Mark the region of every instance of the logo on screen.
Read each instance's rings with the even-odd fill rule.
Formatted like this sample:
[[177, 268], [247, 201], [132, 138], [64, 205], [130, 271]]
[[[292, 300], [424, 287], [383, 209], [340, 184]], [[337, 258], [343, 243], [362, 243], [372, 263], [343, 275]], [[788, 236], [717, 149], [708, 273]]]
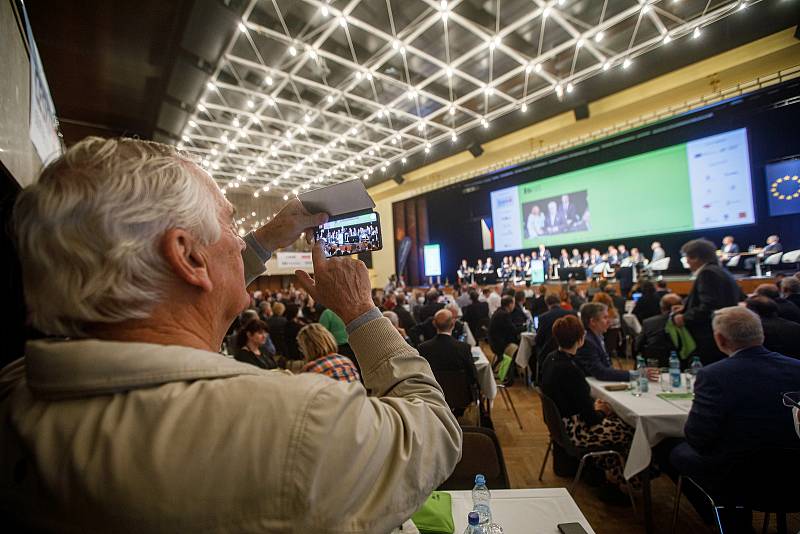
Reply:
[[796, 175], [792, 176], [786, 175], [785, 176], [777, 178], [770, 184], [770, 192], [771, 196], [779, 200], [786, 201], [790, 201], [794, 199], [800, 198], [800, 178]]

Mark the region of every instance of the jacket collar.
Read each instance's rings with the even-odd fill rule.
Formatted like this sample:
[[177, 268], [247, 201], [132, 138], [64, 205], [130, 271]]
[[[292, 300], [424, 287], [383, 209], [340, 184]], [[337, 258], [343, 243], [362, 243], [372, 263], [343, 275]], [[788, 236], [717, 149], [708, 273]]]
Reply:
[[143, 343], [90, 340], [60, 341], [44, 340], [28, 342], [25, 361], [28, 387], [37, 395], [51, 399], [80, 397], [114, 393], [134, 389], [151, 387], [170, 382], [217, 378], [258, 374], [262, 372], [254, 366], [234, 361], [220, 354], [181, 346], [169, 346]]
[[774, 354], [774, 352], [760, 345], [738, 350], [728, 357], [733, 358], [753, 357], [762, 356], [768, 354]]

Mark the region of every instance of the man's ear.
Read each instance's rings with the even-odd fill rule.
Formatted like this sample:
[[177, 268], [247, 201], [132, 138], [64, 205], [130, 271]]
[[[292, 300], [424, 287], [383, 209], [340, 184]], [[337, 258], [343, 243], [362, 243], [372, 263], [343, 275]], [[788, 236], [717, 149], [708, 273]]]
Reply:
[[209, 275], [208, 255], [204, 248], [188, 231], [178, 228], [174, 228], [165, 232], [161, 240], [161, 248], [165, 258], [176, 276], [188, 284], [209, 292], [213, 289], [213, 284]]

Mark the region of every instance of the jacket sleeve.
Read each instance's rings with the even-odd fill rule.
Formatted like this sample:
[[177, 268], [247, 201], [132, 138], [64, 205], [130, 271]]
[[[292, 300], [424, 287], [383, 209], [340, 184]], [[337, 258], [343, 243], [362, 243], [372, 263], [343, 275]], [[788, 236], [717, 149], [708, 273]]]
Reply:
[[[309, 404], [295, 444], [298, 460], [293, 470], [300, 495], [304, 495], [313, 502], [311, 523], [321, 526], [340, 525], [332, 530], [354, 532], [388, 532], [400, 525], [416, 511], [435, 488], [449, 476], [460, 458], [461, 431], [426, 360], [407, 344], [387, 319], [381, 317], [370, 321], [350, 333], [350, 343], [359, 360], [363, 379], [370, 396], [360, 384], [333, 383], [319, 390]], [[332, 440], [331, 436], [344, 434], [352, 439]]]
[[249, 285], [256, 278], [266, 272], [265, 264], [271, 256], [271, 251], [268, 251], [259, 244], [252, 232], [246, 235], [244, 239], [247, 245], [245, 249], [242, 253], [244, 268], [245, 285]]
[[595, 352], [594, 348], [590, 342], [585, 342], [583, 346], [578, 351], [575, 357], [578, 364], [587, 376], [591, 376], [602, 381], [628, 381], [630, 377], [630, 373], [626, 370], [622, 370], [604, 366]]
[[723, 429], [727, 415], [721, 405], [722, 393], [718, 383], [704, 368], [698, 372], [694, 390], [694, 400], [684, 428], [685, 436], [688, 444], [700, 454], [709, 454], [714, 452], [720, 438], [723, 434]]
[[702, 271], [695, 282], [696, 296], [696, 304], [685, 311], [684, 316], [685, 323], [688, 325], [701, 325], [710, 324], [713, 311], [718, 308], [721, 290], [719, 278], [711, 271]]

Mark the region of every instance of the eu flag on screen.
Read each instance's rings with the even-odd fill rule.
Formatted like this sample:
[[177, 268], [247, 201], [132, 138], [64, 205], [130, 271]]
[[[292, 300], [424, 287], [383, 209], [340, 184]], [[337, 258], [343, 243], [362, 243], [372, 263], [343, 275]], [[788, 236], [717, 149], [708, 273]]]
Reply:
[[766, 189], [770, 215], [774, 216], [800, 213], [800, 158], [765, 165]]

